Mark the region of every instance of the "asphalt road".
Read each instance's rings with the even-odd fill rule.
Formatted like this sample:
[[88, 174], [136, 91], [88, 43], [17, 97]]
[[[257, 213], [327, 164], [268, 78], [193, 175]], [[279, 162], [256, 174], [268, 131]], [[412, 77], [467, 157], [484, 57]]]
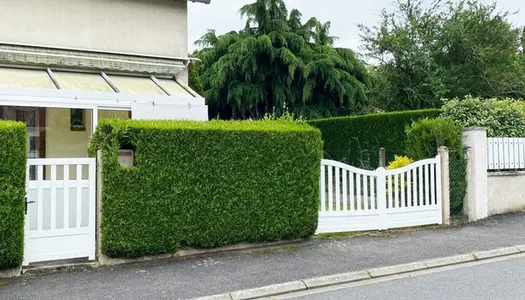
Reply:
[[443, 299], [454, 300], [472, 299], [479, 300], [517, 300], [525, 298], [525, 258], [521, 257], [498, 262], [494, 262], [439, 272], [376, 283], [357, 286], [302, 297], [292, 298], [297, 300], [344, 299], [360, 300], [369, 299], [424, 300], [439, 300]]
[[525, 244], [525, 214], [510, 215], [493, 217], [483, 221], [455, 228], [389, 234], [376, 237], [366, 237], [339, 239], [315, 239], [296, 245], [280, 249], [226, 253], [181, 261], [167, 260], [145, 263], [90, 269], [84, 271], [64, 272], [43, 276], [25, 276], [7, 279], [0, 279], [0, 300], [137, 300], [147, 299], [164, 300], [189, 299], [291, 281], [411, 262]]

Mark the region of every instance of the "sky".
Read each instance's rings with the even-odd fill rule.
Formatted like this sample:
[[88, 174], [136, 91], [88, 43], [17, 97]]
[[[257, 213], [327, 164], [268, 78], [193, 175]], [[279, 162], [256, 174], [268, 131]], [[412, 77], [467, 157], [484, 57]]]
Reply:
[[[378, 22], [381, 9], [392, 10], [392, 0], [285, 0], [289, 10], [296, 8], [302, 12], [304, 20], [314, 16], [322, 22], [331, 21], [331, 34], [340, 38], [335, 46], [358, 50], [361, 45], [359, 34], [358, 24], [363, 24], [367, 26], [373, 26]], [[210, 5], [189, 2], [189, 33], [190, 51], [194, 49], [193, 43], [205, 33], [207, 29], [216, 29], [218, 34], [241, 29], [245, 23], [240, 17], [238, 11], [243, 5], [254, 2], [254, 0], [213, 0]], [[517, 13], [510, 18], [513, 23], [525, 25], [525, 0], [497, 0], [499, 8]]]

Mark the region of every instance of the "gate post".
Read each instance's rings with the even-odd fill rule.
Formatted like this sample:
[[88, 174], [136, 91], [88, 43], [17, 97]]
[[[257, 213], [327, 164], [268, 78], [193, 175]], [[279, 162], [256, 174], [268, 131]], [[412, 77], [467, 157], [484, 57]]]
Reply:
[[96, 159], [96, 205], [97, 209], [96, 214], [96, 253], [97, 259], [101, 262], [103, 255], [101, 249], [101, 231], [102, 209], [102, 155], [102, 151], [98, 149]]
[[386, 181], [385, 168], [381, 167], [376, 170], [377, 176], [377, 195], [379, 219], [379, 230], [384, 230], [388, 229], [387, 219], [386, 196]]
[[488, 183], [487, 160], [487, 133], [486, 128], [471, 127], [464, 130], [463, 135], [463, 144], [467, 149], [467, 191], [466, 200], [464, 204], [464, 210], [468, 217], [469, 221], [476, 221], [488, 217]]
[[449, 153], [447, 147], [442, 146], [438, 148], [438, 154], [440, 159], [441, 183], [441, 192], [442, 214], [442, 221], [443, 225], [450, 225], [450, 188], [449, 165]]

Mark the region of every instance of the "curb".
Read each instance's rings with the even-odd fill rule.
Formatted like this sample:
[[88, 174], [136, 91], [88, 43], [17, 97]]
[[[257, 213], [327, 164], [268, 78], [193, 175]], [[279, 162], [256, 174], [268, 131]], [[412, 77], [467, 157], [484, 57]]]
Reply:
[[85, 271], [99, 267], [99, 263], [95, 262], [87, 262], [85, 263], [76, 263], [61, 265], [55, 265], [43, 266], [27, 268], [22, 268], [21, 273], [22, 276], [36, 276], [47, 275], [60, 272], [76, 272]]
[[500, 257], [518, 254], [525, 253], [525, 245], [517, 245], [519, 246], [508, 247], [485, 251], [480, 251], [467, 254], [453, 256], [433, 259], [405, 264], [376, 268], [355, 272], [351, 272], [327, 276], [318, 277], [272, 285], [251, 289], [240, 290], [234, 292], [215, 295], [205, 297], [195, 298], [192, 300], [241, 300], [258, 299], [273, 296], [316, 289], [324, 287], [361, 281], [394, 275], [460, 264]]

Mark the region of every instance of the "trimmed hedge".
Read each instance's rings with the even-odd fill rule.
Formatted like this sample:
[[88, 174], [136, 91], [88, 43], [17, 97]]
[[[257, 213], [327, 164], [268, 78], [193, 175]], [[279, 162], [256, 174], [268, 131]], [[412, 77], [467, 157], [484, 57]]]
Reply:
[[[102, 252], [111, 257], [134, 257], [173, 252], [182, 244], [200, 247], [214, 247], [241, 242], [257, 242], [308, 237], [314, 233], [317, 227], [319, 188], [319, 167], [322, 154], [322, 143], [320, 131], [305, 124], [286, 121], [255, 121], [251, 122], [219, 121], [201, 122], [171, 121], [105, 120], [100, 122], [90, 146], [91, 156], [100, 148], [103, 154]], [[135, 167], [122, 168], [117, 161], [118, 147], [131, 147], [135, 149]]]
[[405, 153], [405, 128], [413, 122], [425, 118], [433, 118], [439, 116], [441, 111], [436, 109], [426, 110], [397, 112], [359, 116], [343, 117], [315, 120], [308, 122], [313, 126], [319, 128], [322, 132], [324, 144], [324, 154], [325, 158], [341, 161], [354, 166], [370, 169], [378, 168], [378, 152], [380, 147], [386, 147], [387, 161], [393, 160], [395, 154], [399, 155]]
[[21, 265], [23, 259], [24, 241], [24, 220], [26, 161], [26, 129], [23, 123], [7, 121], [0, 121], [0, 269], [8, 269], [17, 267]]

